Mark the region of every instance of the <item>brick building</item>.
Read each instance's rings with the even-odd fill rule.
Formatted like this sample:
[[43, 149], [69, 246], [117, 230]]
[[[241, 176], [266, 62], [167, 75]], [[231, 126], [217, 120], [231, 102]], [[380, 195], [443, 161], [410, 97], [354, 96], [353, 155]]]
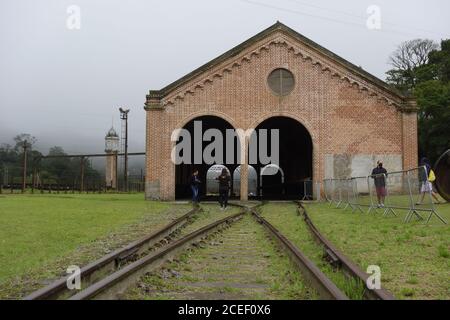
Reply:
[[[160, 90], [150, 90], [145, 104], [146, 116], [146, 199], [172, 199], [184, 197], [193, 165], [175, 165], [171, 160], [171, 151], [175, 144], [171, 139], [172, 133], [179, 128], [185, 128], [193, 132], [193, 120], [203, 120], [203, 129], [216, 128], [222, 131], [227, 128], [253, 129], [262, 128], [280, 128], [280, 164], [286, 189], [282, 193], [296, 193], [300, 181], [311, 178], [317, 182], [325, 178], [367, 175], [378, 159], [382, 159], [389, 171], [412, 168], [417, 165], [417, 108], [414, 101], [403, 96], [390, 88], [387, 84], [279, 22], [272, 26], [189, 74]], [[240, 196], [244, 201], [248, 196], [248, 138], [242, 137], [235, 142], [243, 155], [244, 162], [240, 167]], [[202, 177], [206, 177], [207, 164], [197, 166]], [[253, 168], [260, 174], [263, 165], [255, 164]], [[237, 165], [226, 165], [234, 173]], [[266, 182], [268, 187], [277, 183]]]

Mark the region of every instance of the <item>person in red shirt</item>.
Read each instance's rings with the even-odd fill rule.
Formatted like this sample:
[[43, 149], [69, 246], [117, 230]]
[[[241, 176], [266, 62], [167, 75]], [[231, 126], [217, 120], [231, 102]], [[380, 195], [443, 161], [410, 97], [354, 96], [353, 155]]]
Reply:
[[381, 161], [377, 161], [377, 167], [372, 170], [372, 172], [371, 176], [374, 180], [374, 182], [376, 190], [378, 203], [377, 207], [382, 208], [386, 205], [384, 205], [386, 194], [387, 194], [386, 189], [386, 180], [387, 172], [385, 168], [383, 168], [383, 164]]

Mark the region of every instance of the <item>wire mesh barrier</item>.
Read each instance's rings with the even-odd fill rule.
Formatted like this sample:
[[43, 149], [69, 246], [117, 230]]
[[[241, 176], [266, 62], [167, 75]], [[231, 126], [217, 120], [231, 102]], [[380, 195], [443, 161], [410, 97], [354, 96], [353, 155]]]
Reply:
[[429, 180], [429, 174], [425, 166], [409, 170], [392, 172], [361, 177], [353, 177], [345, 179], [327, 179], [323, 180], [325, 200], [329, 203], [337, 208], [352, 209], [352, 212], [357, 211], [364, 212], [363, 208], [367, 208], [367, 213], [374, 212], [381, 210], [384, 216], [392, 215], [397, 217], [399, 209], [407, 211], [404, 222], [409, 222], [414, 218], [421, 220], [425, 220], [421, 213], [429, 214], [425, 221], [428, 223], [433, 215], [446, 224], [445, 220], [437, 211], [433, 201], [433, 188], [432, 184]]
[[329, 203], [331, 204], [333, 201], [332, 194], [333, 196], [333, 180], [331, 179], [324, 179], [323, 182], [324, 200]]
[[408, 210], [413, 205], [409, 186], [410, 181], [408, 171], [401, 171], [397, 172], [391, 172], [387, 174], [383, 174], [376, 178], [380, 179], [385, 187], [385, 203], [384, 215], [392, 214], [397, 215], [396, 211], [401, 209]]
[[427, 224], [434, 214], [438, 219], [444, 223], [446, 223], [445, 219], [438, 213], [435, 207], [433, 199], [433, 185], [428, 179], [429, 172], [428, 174], [426, 167], [421, 167], [408, 171], [408, 177], [411, 200], [410, 198], [411, 204], [410, 209], [407, 216], [405, 218], [405, 222], [410, 221], [414, 216], [418, 219], [424, 219], [420, 214], [422, 212], [428, 213]]
[[331, 206], [335, 205], [333, 206], [339, 207], [342, 203], [342, 194], [341, 183], [341, 179], [326, 179], [323, 181], [324, 187], [324, 193], [325, 199], [330, 205]]
[[366, 208], [367, 212], [369, 213], [375, 208], [373, 198], [372, 188], [370, 182], [370, 178], [366, 176], [364, 177], [351, 177], [352, 183], [352, 190], [353, 194], [351, 198], [352, 204], [354, 208], [359, 210], [360, 212], [364, 212], [362, 208]]
[[339, 208], [342, 203], [342, 191], [340, 179], [334, 179], [332, 185], [333, 186], [332, 193], [332, 200], [331, 205], [335, 205], [336, 208]]
[[[8, 164], [3, 164], [0, 168], [0, 193], [16, 193], [21, 192], [23, 185], [23, 168], [19, 166]], [[27, 173], [25, 183], [28, 186], [30, 186], [32, 182], [30, 177]]]
[[35, 186], [41, 193], [73, 193], [77, 192], [82, 193], [100, 193], [105, 191], [106, 189], [104, 176], [94, 168], [93, 160], [85, 157], [56, 157], [52, 157], [39, 159], [35, 166], [34, 174]]
[[[106, 155], [79, 155], [73, 156], [62, 154], [53, 154], [48, 156], [30, 157], [21, 166], [5, 163], [0, 163], [0, 193], [49, 193], [54, 194], [65, 193], [94, 193], [117, 192], [145, 192], [145, 176], [142, 168], [143, 158], [139, 153], [140, 158], [134, 157], [134, 168], [129, 169], [126, 183], [128, 187], [125, 187], [125, 183], [124, 174], [119, 172], [112, 174], [112, 170], [117, 170], [114, 165], [105, 173], [105, 161], [112, 160]], [[114, 176], [117, 177], [114, 182]]]
[[319, 201], [321, 200], [320, 183], [321, 182], [315, 182], [312, 180], [307, 179], [309, 180], [303, 180], [302, 183], [303, 184], [302, 193], [303, 194], [301, 199], [304, 200], [314, 200]]

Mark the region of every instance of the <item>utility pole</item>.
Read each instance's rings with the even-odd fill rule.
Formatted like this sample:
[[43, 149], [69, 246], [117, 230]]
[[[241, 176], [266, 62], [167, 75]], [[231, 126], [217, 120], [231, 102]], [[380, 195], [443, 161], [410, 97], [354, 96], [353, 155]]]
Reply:
[[24, 193], [26, 188], [26, 184], [27, 166], [27, 148], [28, 150], [27, 141], [26, 139], [23, 143], [23, 166], [22, 185], [22, 193]]
[[128, 193], [128, 114], [130, 110], [131, 109], [125, 109], [125, 110], [120, 107], [119, 109], [120, 113], [120, 117], [122, 121], [124, 121], [125, 124], [124, 137], [120, 137], [125, 140], [124, 141], [124, 191]]

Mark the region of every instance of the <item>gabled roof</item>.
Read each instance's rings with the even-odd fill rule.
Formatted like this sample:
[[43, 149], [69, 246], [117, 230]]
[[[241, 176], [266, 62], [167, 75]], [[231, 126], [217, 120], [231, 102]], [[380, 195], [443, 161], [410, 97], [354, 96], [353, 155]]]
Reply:
[[399, 91], [391, 87], [387, 83], [350, 62], [339, 56], [278, 21], [276, 23], [216, 58], [198, 68], [160, 90], [150, 90], [147, 98], [159, 99], [163, 98], [175, 90], [206, 71], [233, 57], [238, 55], [254, 44], [275, 32], [279, 32], [280, 31], [291, 36], [310, 48], [324, 55], [351, 72], [355, 75], [360, 77], [389, 94], [402, 100], [407, 99], [407, 97], [403, 96]]

